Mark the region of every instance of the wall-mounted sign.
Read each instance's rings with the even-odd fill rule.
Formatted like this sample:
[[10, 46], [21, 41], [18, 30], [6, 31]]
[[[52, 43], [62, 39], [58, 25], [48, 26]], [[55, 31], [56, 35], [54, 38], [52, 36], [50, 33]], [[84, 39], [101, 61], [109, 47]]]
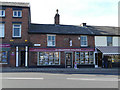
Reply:
[[0, 44], [0, 47], [10, 47], [10, 44]]
[[30, 48], [29, 51], [31, 51], [35, 52], [33, 51], [37, 52], [41, 51], [42, 52], [47, 52], [56, 51], [54, 52], [61, 51], [94, 51], [94, 48]]
[[41, 46], [41, 44], [34, 44], [34, 46]]
[[70, 46], [72, 46], [72, 40], [70, 40]]
[[16, 54], [13, 52], [10, 54], [13, 56]]

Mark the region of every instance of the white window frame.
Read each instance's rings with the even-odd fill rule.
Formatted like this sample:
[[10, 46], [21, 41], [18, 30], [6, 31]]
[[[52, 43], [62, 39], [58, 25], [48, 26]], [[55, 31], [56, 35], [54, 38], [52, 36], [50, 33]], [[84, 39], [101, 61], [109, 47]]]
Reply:
[[[1, 10], [0, 9], [0, 14], [1, 12], [0, 17], [5, 17], [5, 10]], [[2, 11], [4, 12], [2, 16]]]
[[[12, 30], [13, 34], [12, 36], [15, 37], [21, 37], [21, 24], [13, 24], [13, 32]], [[20, 36], [14, 36], [14, 27], [15, 29], [14, 25], [20, 25], [20, 31], [19, 29]]]
[[[88, 39], [87, 38], [89, 37], [85, 36], [82, 35], [82, 36], [79, 37], [86, 37], [87, 43], [86, 41], [86, 45], [82, 45], [82, 43], [81, 46], [84, 47], [88, 46]], [[80, 39], [80, 44], [81, 42], [81, 41]]]
[[[47, 46], [56, 46], [56, 35], [52, 35], [48, 34], [47, 37]], [[55, 38], [55, 44], [53, 45], [49, 45], [48, 43], [49, 39], [48, 41], [48, 36], [52, 36], [50, 37], [54, 36]]]
[[[14, 10], [13, 13], [13, 17], [22, 17], [22, 10]], [[18, 12], [21, 12], [20, 16], [18, 16]], [[17, 15], [15, 16], [14, 14], [16, 11]]]
[[1, 23], [0, 23], [2, 26], [2, 32], [3, 32], [2, 36], [0, 36], [1, 37], [5, 37], [5, 24]]

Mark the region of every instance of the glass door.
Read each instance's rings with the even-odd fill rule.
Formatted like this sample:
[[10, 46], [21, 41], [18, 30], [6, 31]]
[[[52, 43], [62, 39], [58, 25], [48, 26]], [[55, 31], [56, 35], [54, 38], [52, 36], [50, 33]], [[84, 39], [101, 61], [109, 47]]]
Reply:
[[72, 68], [72, 53], [66, 53], [66, 68]]

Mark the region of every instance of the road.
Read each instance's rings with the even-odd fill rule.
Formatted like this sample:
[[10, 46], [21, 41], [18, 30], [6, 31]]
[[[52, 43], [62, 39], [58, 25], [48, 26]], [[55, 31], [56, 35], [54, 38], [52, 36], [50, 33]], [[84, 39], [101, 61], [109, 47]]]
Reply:
[[102, 75], [98, 74], [100, 75], [92, 74], [61, 74], [45, 73], [36, 73], [30, 72], [32, 73], [25, 72], [27, 73], [4, 73], [0, 74], [2, 75], [2, 88], [118, 88], [118, 82], [119, 80], [117, 75]]

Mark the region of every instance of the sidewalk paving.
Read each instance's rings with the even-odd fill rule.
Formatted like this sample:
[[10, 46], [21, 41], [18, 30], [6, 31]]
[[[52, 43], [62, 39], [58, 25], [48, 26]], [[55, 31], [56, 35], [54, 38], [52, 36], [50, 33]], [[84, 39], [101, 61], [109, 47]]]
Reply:
[[2, 73], [7, 72], [33, 72], [48, 73], [59, 73], [64, 74], [62, 73], [69, 74], [106, 74], [109, 75], [107, 74], [112, 75], [120, 75], [119, 70], [118, 68], [80, 68], [76, 69], [72, 68], [20, 68], [22, 67], [17, 68], [5, 67], [4, 68], [0, 68], [1, 72], [4, 72]]

